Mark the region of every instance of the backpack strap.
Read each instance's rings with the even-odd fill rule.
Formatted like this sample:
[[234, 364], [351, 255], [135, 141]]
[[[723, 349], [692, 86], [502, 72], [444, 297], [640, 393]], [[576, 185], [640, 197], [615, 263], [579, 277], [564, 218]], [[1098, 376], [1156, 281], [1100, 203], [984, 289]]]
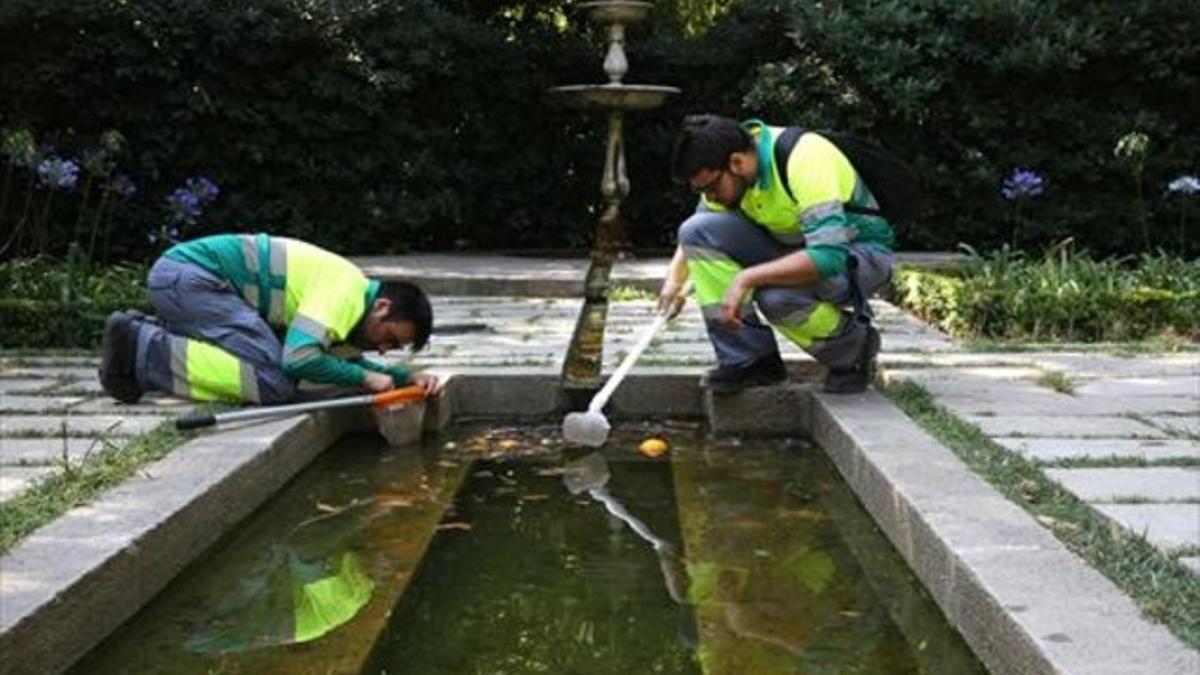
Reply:
[[796, 144], [806, 129], [802, 127], [791, 126], [786, 128], [775, 141], [773, 152], [774, 160], [784, 191], [793, 202], [797, 201], [790, 187], [787, 170], [787, 161]]
[[[790, 187], [787, 169], [787, 161], [795, 146], [806, 130], [802, 127], [791, 126], [786, 128], [776, 139], [773, 151], [774, 160], [781, 180], [781, 185], [791, 201], [796, 203], [796, 199]], [[845, 212], [874, 216], [882, 216], [882, 210], [861, 206], [856, 206], [847, 202], [842, 204]], [[846, 153], [836, 141], [825, 135], [844, 154]], [[857, 166], [854, 171], [858, 172]]]

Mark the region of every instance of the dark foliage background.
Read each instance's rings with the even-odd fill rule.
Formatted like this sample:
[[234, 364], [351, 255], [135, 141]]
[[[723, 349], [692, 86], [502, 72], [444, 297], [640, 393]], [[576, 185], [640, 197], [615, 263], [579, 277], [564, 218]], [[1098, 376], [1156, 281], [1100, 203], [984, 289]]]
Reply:
[[[554, 85], [601, 82], [604, 36], [573, 11], [574, 0], [526, 3], [497, 0], [159, 0], [155, 2], [8, 0], [0, 4], [0, 126], [29, 128], [60, 155], [80, 156], [108, 129], [120, 130], [128, 142], [118, 162], [139, 186], [136, 196], [115, 206], [112, 258], [144, 260], [155, 252], [146, 235], [162, 225], [165, 197], [189, 176], [209, 176], [223, 191], [184, 237], [219, 231], [271, 229], [353, 254], [456, 248], [584, 247], [590, 238], [603, 153], [604, 121], [556, 106], [544, 92]], [[685, 93], [662, 110], [628, 117], [627, 150], [633, 191], [624, 210], [639, 246], [668, 245], [693, 199], [666, 177], [671, 133], [682, 114], [704, 111], [855, 131], [878, 139], [913, 160], [933, 196], [928, 219], [902, 227], [902, 247], [946, 249], [963, 240], [985, 249], [1013, 240], [1032, 249], [1067, 235], [1098, 253], [1129, 252], [1159, 247], [1193, 254], [1200, 250], [1181, 212], [1183, 197], [1164, 193], [1166, 181], [1198, 171], [1198, 4], [1185, 2], [1096, 3], [1079, 0], [841, 0], [661, 0], [650, 24], [629, 31], [630, 81], [680, 86]], [[1021, 218], [997, 193], [1002, 179], [1020, 165], [1046, 177], [1046, 194], [1022, 204]], [[44, 251], [64, 253], [77, 203], [66, 198], [53, 201]], [[1117, 140], [1132, 131], [1147, 134], [1149, 151], [1137, 162], [1113, 156]], [[19, 215], [11, 205], [0, 221], [6, 231]]]

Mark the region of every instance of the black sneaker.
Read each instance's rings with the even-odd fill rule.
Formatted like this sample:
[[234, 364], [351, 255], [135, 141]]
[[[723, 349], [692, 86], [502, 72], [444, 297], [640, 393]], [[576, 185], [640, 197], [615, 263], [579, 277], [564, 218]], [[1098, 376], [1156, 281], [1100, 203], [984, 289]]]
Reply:
[[100, 382], [105, 392], [121, 402], [131, 404], [140, 400], [143, 392], [137, 381], [135, 372], [137, 341], [137, 331], [133, 323], [134, 317], [124, 312], [113, 312], [106, 320], [102, 340], [102, 362], [99, 371]]
[[733, 366], [723, 365], [710, 370], [701, 378], [700, 386], [712, 391], [723, 392], [737, 391], [745, 388], [774, 385], [784, 382], [787, 378], [787, 371], [779, 354], [775, 353], [756, 360], [745, 366]]
[[862, 347], [854, 365], [850, 368], [841, 370], [831, 369], [825, 379], [823, 389], [826, 393], [837, 394], [854, 394], [864, 392], [874, 379], [876, 367], [876, 360], [880, 347], [880, 335], [874, 327], [868, 324]]

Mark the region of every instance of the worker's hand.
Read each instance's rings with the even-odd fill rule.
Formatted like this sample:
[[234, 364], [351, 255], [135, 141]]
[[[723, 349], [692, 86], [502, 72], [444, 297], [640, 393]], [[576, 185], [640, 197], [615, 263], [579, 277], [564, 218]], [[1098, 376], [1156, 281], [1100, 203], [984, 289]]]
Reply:
[[746, 284], [741, 272], [734, 278], [724, 295], [722, 301], [719, 322], [728, 329], [739, 329], [743, 326], [740, 316], [740, 309], [743, 299], [750, 290]]
[[666, 314], [667, 318], [671, 319], [678, 315], [686, 303], [686, 296], [680, 293], [683, 283], [669, 276], [665, 279], [659, 294], [657, 306], [660, 313]]
[[422, 387], [428, 397], [435, 397], [441, 394], [443, 383], [436, 375], [425, 373], [419, 373], [411, 376], [410, 384]]
[[395, 389], [395, 385], [391, 375], [367, 370], [365, 373], [363, 384], [363, 388], [374, 393], [381, 393]]

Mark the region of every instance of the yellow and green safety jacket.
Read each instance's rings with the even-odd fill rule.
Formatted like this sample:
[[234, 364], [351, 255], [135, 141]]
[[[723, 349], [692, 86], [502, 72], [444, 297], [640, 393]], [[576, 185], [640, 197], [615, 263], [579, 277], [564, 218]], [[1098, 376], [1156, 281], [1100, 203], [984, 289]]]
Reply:
[[[785, 128], [769, 126], [759, 120], [748, 120], [742, 124], [757, 141], [758, 176], [756, 182], [746, 190], [738, 209], [743, 216], [768, 230], [780, 242], [798, 246], [803, 243], [822, 279], [844, 273], [847, 265], [848, 245], [853, 242], [871, 244], [890, 251], [895, 239], [893, 230], [883, 217], [847, 212], [843, 206], [850, 205], [878, 209], [878, 204], [847, 158], [833, 143], [816, 133], [804, 133], [798, 140], [787, 161], [786, 171], [794, 200], [785, 191], [774, 157], [774, 144]], [[728, 210], [702, 197], [705, 207], [713, 211]]]
[[287, 376], [312, 382], [354, 386], [363, 383], [366, 369], [392, 375], [398, 386], [407, 383], [410, 373], [402, 366], [387, 366], [360, 358], [344, 360], [329, 353], [332, 345], [346, 341], [363, 320], [378, 294], [380, 282], [367, 278], [357, 266], [340, 256], [296, 239], [259, 234], [255, 235], [215, 235], [179, 244], [167, 250], [163, 255], [173, 260], [195, 264], [224, 279], [278, 332], [286, 331], [282, 364]]

